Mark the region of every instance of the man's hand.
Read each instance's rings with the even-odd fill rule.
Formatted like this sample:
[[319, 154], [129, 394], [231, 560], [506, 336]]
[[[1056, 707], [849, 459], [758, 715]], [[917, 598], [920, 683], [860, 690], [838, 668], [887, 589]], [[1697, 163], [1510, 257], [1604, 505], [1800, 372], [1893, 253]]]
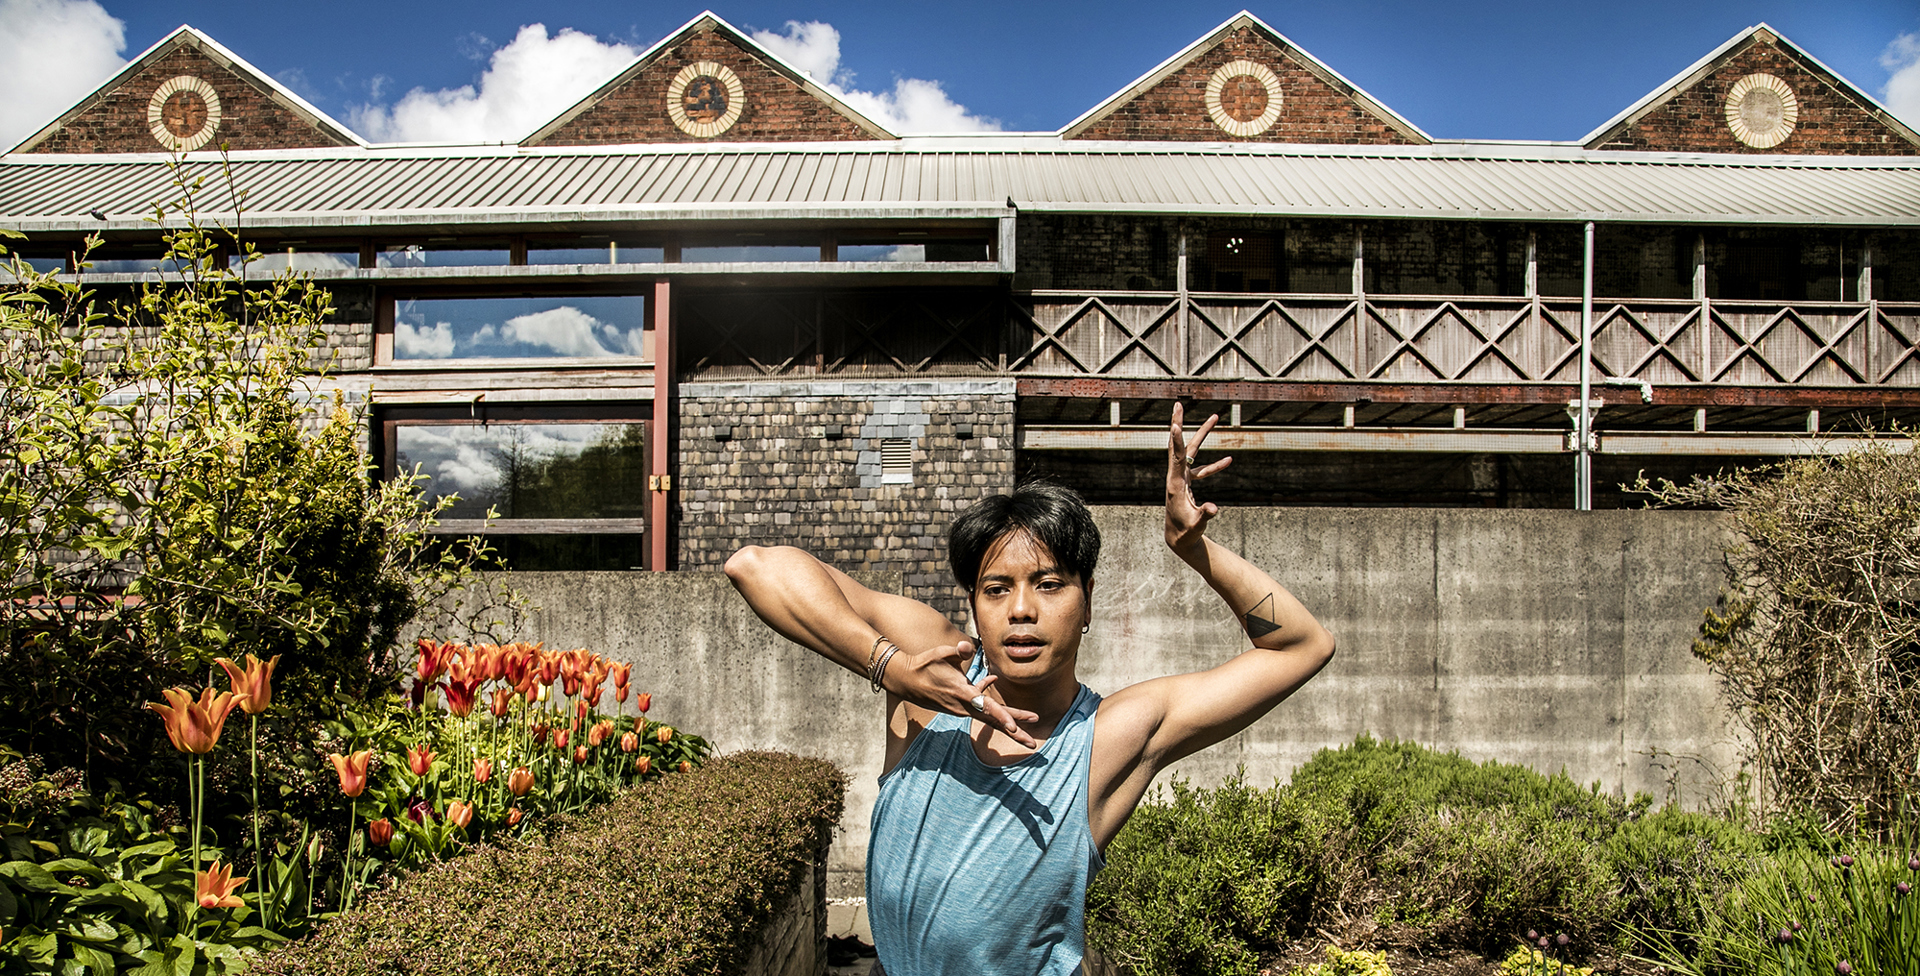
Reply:
[[[903, 647], [892, 657], [882, 681], [886, 688], [906, 701], [932, 711], [979, 719], [1028, 748], [1039, 748], [1035, 739], [1019, 727], [1019, 722], [1038, 722], [1039, 716], [1032, 712], [1008, 707], [987, 691], [998, 677], [989, 673], [976, 683], [966, 682], [966, 672], [974, 656], [974, 646], [963, 639], [956, 644], [914, 653]], [[970, 703], [977, 697], [985, 697], [985, 710], [974, 710]]]
[[1228, 467], [1233, 459], [1229, 456], [1204, 465], [1197, 465], [1197, 457], [1202, 444], [1219, 419], [1217, 415], [1210, 416], [1199, 428], [1190, 444], [1185, 441], [1183, 430], [1184, 408], [1177, 401], [1173, 407], [1169, 436], [1165, 537], [1168, 545], [1177, 552], [1187, 552], [1203, 544], [1204, 525], [1221, 511], [1215, 503], [1198, 504], [1192, 490], [1193, 482], [1206, 478]]

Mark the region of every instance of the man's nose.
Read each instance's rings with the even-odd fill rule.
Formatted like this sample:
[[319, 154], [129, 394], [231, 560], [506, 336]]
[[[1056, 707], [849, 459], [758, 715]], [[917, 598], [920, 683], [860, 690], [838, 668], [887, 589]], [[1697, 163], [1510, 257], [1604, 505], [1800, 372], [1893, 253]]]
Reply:
[[1033, 599], [1033, 592], [1029, 587], [1019, 586], [1014, 588], [1012, 598], [1009, 603], [1009, 616], [1015, 620], [1030, 620], [1034, 619], [1038, 604]]

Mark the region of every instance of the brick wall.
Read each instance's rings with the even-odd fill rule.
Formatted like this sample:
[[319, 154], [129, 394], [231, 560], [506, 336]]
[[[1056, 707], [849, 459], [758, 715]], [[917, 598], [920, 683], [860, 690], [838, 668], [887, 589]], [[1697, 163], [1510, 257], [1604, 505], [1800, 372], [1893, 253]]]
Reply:
[[[1230, 29], [1221, 42], [1075, 136], [1084, 139], [1172, 141], [1317, 143], [1326, 144], [1408, 144], [1413, 141], [1359, 103], [1349, 91], [1324, 79], [1254, 27]], [[1240, 58], [1266, 65], [1278, 75], [1283, 101], [1278, 120], [1267, 131], [1252, 137], [1233, 137], [1214, 124], [1205, 107], [1205, 92], [1213, 71]]]
[[[914, 381], [888, 382], [756, 382], [684, 384], [681, 389], [678, 481], [680, 569], [717, 571], [731, 552], [746, 544], [799, 546], [844, 570], [897, 571], [903, 573], [906, 594], [929, 603], [964, 625], [966, 604], [948, 569], [945, 536], [952, 514], [984, 496], [1009, 490], [1013, 483], [1013, 384], [1009, 381]], [[913, 484], [882, 484], [880, 440], [897, 437], [913, 441]], [[843, 437], [829, 441], [824, 427], [840, 424]], [[960, 422], [974, 425], [971, 439], [957, 436]], [[730, 440], [716, 440], [716, 430], [730, 428]]]
[[[586, 145], [720, 141], [749, 142], [866, 140], [873, 137], [847, 117], [715, 30], [694, 33], [679, 45], [668, 50], [598, 102], [535, 144], [542, 145]], [[739, 78], [745, 91], [744, 106], [739, 120], [725, 132], [711, 140], [695, 138], [676, 127], [667, 113], [667, 86], [684, 66], [701, 61], [713, 61], [729, 67]]]
[[[1870, 113], [1825, 72], [1818, 72], [1772, 41], [1758, 41], [1732, 57], [1706, 77], [1642, 117], [1596, 139], [1589, 148], [1629, 150], [1753, 153], [1775, 155], [1920, 155], [1920, 148]], [[1767, 73], [1779, 78], [1791, 88], [1798, 104], [1798, 119], [1791, 135], [1779, 144], [1762, 150], [1750, 147], [1736, 139], [1726, 122], [1725, 105], [1730, 88], [1739, 80], [1752, 73]]]
[[206, 149], [216, 148], [222, 141], [235, 150], [339, 146], [349, 144], [321, 131], [260, 88], [190, 45], [183, 45], [162, 56], [112, 90], [31, 150], [36, 153], [72, 153], [163, 152], [166, 148], [153, 137], [148, 120], [149, 101], [162, 83], [179, 75], [194, 75], [211, 85], [221, 101], [221, 121]]

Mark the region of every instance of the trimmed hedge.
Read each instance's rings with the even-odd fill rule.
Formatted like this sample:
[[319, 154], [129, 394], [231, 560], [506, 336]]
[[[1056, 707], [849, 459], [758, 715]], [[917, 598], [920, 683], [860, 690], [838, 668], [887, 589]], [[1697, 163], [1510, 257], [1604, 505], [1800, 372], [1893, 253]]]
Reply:
[[563, 819], [547, 834], [497, 847], [485, 846], [407, 876], [304, 940], [261, 959], [251, 972], [265, 976], [350, 976], [410, 973], [479, 973], [534, 976], [574, 974], [646, 974], [650, 976], [719, 976], [740, 966], [762, 928], [794, 892], [817, 849], [824, 847], [842, 811], [846, 777], [828, 762], [778, 753], [750, 752], [722, 757], [696, 769], [635, 788], [589, 814]]
[[1570, 936], [1574, 953], [1629, 947], [1634, 925], [1691, 930], [1701, 922], [1700, 899], [1735, 884], [1761, 852], [1764, 839], [1713, 817], [1670, 809], [1652, 811], [1647, 797], [1626, 801], [1512, 764], [1472, 762], [1454, 754], [1363, 737], [1350, 746], [1321, 752], [1295, 772], [1290, 783], [1261, 791], [1234, 779], [1211, 791], [1174, 783], [1171, 799], [1143, 804], [1108, 850], [1108, 864], [1088, 894], [1089, 940], [1109, 958], [1144, 976], [1189, 972], [1254, 974], [1261, 955], [1308, 931], [1334, 934], [1343, 942], [1422, 949], [1461, 948], [1502, 956], [1531, 928]]

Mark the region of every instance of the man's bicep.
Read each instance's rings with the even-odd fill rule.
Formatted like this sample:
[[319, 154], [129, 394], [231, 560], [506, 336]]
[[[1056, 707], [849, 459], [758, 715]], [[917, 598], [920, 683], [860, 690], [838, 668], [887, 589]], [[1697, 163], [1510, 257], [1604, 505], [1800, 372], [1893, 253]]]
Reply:
[[1268, 713], [1319, 672], [1332, 655], [1331, 637], [1323, 647], [1310, 645], [1282, 651], [1254, 648], [1210, 670], [1156, 679], [1149, 684], [1162, 714], [1146, 750], [1157, 770], [1239, 733]]

